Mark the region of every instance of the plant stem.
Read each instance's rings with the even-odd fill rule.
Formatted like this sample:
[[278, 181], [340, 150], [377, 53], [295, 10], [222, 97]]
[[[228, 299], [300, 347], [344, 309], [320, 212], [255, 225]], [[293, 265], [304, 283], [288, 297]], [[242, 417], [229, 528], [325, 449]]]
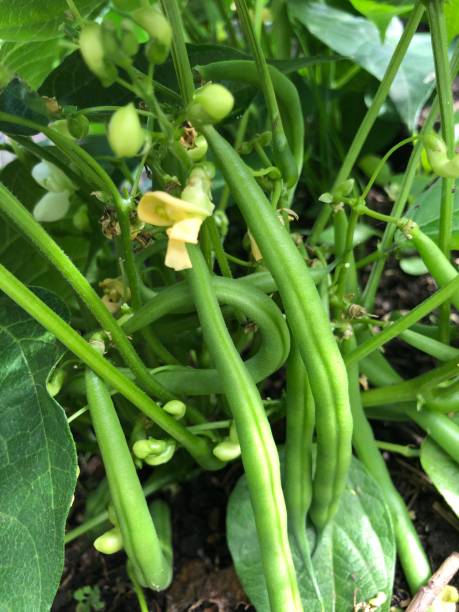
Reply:
[[162, 7], [171, 25], [174, 34], [173, 38], [172, 51], [174, 65], [177, 76], [182, 97], [185, 106], [191, 102], [194, 92], [194, 86], [193, 77], [186, 48], [182, 21], [179, 6], [177, 0], [161, 0]]
[[139, 409], [160, 427], [186, 448], [199, 464], [206, 469], [218, 469], [223, 466], [212, 454], [206, 442], [190, 433], [182, 424], [170, 416], [157, 404], [142, 391], [137, 385], [122, 374], [106, 359], [96, 352], [92, 346], [86, 341], [41, 300], [3, 266], [0, 263], [0, 288], [33, 318], [49, 331], [86, 365]]
[[409, 446], [405, 446], [398, 444], [383, 441], [375, 440], [376, 444], [379, 449], [398, 454], [408, 458], [416, 458], [420, 456], [420, 450]]
[[[377, 118], [380, 110], [388, 95], [395, 77], [405, 56], [411, 40], [417, 29], [424, 11], [424, 6], [422, 2], [418, 1], [407, 22], [403, 33], [390, 61], [379, 87], [365, 116], [358, 129], [343, 161], [334, 183], [334, 188], [340, 184], [348, 178], [365, 142], [367, 137]], [[330, 215], [330, 208], [324, 207], [315, 223], [310, 236], [310, 243], [316, 245]]]
[[347, 366], [362, 359], [369, 354], [397, 336], [402, 332], [437, 308], [452, 296], [459, 288], [459, 274], [458, 276], [436, 292], [431, 296], [418, 305], [406, 315], [402, 317], [375, 336], [360, 345], [346, 356], [346, 360]]

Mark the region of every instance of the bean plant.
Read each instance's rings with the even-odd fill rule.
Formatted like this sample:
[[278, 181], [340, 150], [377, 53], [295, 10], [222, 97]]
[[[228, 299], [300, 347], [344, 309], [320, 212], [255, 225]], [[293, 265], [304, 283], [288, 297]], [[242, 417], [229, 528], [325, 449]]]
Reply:
[[[63, 569], [64, 547], [78, 538], [102, 555], [122, 554], [141, 610], [147, 610], [152, 591], [166, 590], [174, 579], [173, 533], [168, 485], [192, 479], [201, 471], [220, 473], [233, 461], [241, 474], [227, 505], [227, 542], [247, 599], [261, 612], [390, 610], [397, 558], [412, 596], [428, 582], [433, 570], [407, 503], [392, 480], [387, 460], [402, 455], [432, 482], [452, 512], [459, 514], [459, 391], [457, 333], [459, 278], [453, 252], [459, 244], [455, 182], [459, 175], [452, 83], [459, 68], [457, 0], [372, 1], [247, 0], [194, 2], [135, 0], [19, 0], [0, 4], [0, 75], [1, 179], [0, 308], [2, 400], [0, 476], [1, 545], [0, 607], [14, 612], [51, 609]], [[380, 306], [387, 295], [386, 270], [431, 276], [430, 292], [409, 311]], [[393, 340], [411, 347], [408, 368], [396, 369], [384, 349]], [[447, 586], [428, 601], [434, 610], [453, 610], [459, 594]], [[106, 474], [94, 483], [79, 468], [98, 455]], [[416, 445], [403, 445], [392, 421], [405, 421]], [[419, 352], [429, 366], [418, 373]]]

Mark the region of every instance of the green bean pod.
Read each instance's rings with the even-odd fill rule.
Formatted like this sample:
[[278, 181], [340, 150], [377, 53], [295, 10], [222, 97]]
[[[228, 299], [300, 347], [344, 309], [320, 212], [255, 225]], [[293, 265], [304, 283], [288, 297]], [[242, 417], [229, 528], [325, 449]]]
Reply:
[[308, 374], [316, 406], [317, 464], [313, 488], [313, 500], [310, 512], [313, 523], [321, 530], [336, 511], [340, 496], [344, 488], [351, 457], [352, 417], [349, 404], [346, 369], [316, 288], [305, 263], [286, 229], [278, 222], [278, 218], [247, 167], [227, 141], [212, 126], [205, 126], [204, 133], [218, 165], [264, 257], [264, 261], [275, 281], [284, 305], [289, 325], [298, 343], [299, 349]]
[[289, 530], [293, 537], [316, 594], [317, 599], [323, 606], [322, 597], [317, 582], [312, 564], [310, 547], [306, 531], [307, 515], [312, 499], [312, 478], [313, 474], [312, 459], [312, 444], [315, 420], [315, 414], [314, 401], [304, 365], [297, 347], [293, 342], [287, 365], [286, 439], [285, 454], [284, 488]]
[[[279, 369], [287, 359], [290, 347], [290, 337], [283, 315], [272, 300], [252, 286], [229, 279], [214, 277], [212, 283], [219, 303], [230, 305], [256, 323], [261, 335], [261, 344], [257, 353], [246, 361], [245, 365], [255, 382], [260, 382]], [[164, 366], [153, 371], [155, 379], [173, 394], [180, 395], [205, 395], [222, 392], [222, 384], [220, 374], [214, 369], [198, 369], [181, 366]], [[152, 323], [156, 322], [164, 316], [176, 311], [183, 312], [194, 310], [194, 306], [189, 299], [189, 290], [186, 283], [179, 283], [166, 289], [153, 298], [134, 314], [123, 326], [125, 332], [130, 334]]]
[[142, 586], [156, 590], [162, 590], [168, 587], [172, 578], [172, 558], [166, 559], [162, 552], [160, 540], [156, 531], [123, 431], [107, 388], [98, 376], [88, 369], [85, 376], [88, 404], [94, 429], [104, 463], [112, 501], [127, 555], [134, 568], [136, 576]]
[[281, 482], [279, 458], [268, 420], [257, 388], [246, 369], [228, 331], [219, 306], [205, 261], [198, 246], [188, 245], [192, 268], [186, 275], [200, 320], [206, 344], [222, 380], [223, 389], [232, 412], [241, 449], [242, 459], [250, 493], [258, 535], [263, 568], [272, 612], [301, 611], [302, 607], [288, 539], [287, 516]]
[[[417, 224], [408, 221], [409, 225], [406, 230], [408, 237], [415, 247], [430, 273], [439, 286], [442, 287], [452, 280], [457, 277], [457, 270], [433, 240], [420, 230]], [[459, 308], [459, 290], [451, 296], [451, 303], [457, 308]]]

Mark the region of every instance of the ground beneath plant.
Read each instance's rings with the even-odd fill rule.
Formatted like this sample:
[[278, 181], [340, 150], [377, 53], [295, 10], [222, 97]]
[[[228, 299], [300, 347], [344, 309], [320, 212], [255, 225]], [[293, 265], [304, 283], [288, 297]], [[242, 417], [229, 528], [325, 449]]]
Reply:
[[[166, 592], [159, 594], [147, 593], [150, 612], [238, 612], [254, 610], [246, 598], [234, 571], [225, 538], [225, 516], [227, 499], [242, 471], [240, 464], [235, 464], [218, 474], [202, 473], [189, 482], [167, 489], [164, 494], [172, 509], [174, 542], [174, 582]], [[394, 481], [407, 503], [434, 570], [452, 551], [459, 551], [459, 522], [432, 486], [415, 459], [411, 460], [387, 454], [386, 459]], [[112, 612], [138, 609], [137, 599], [125, 572], [123, 553], [109, 557], [101, 555], [94, 550], [89, 539], [83, 537], [67, 546], [64, 574], [53, 608], [53, 612], [76, 609], [75, 591], [84, 586], [99, 587], [105, 611]], [[395, 262], [389, 263], [382, 284], [377, 305], [377, 314], [381, 316], [393, 310], [410, 309], [432, 292], [435, 286], [429, 276], [413, 277], [404, 275]], [[401, 342], [394, 341], [386, 347], [386, 355], [402, 376], [411, 377], [433, 367], [432, 361]], [[412, 443], [417, 444], [423, 437], [422, 431], [412, 424], [376, 422], [374, 426], [377, 438], [405, 444]], [[397, 567], [393, 604], [406, 608], [409, 598], [402, 572]], [[100, 463], [94, 458], [82, 468], [81, 479], [104, 474]], [[69, 526], [76, 526], [82, 520], [83, 498], [78, 492]], [[276, 438], [282, 443], [283, 433], [281, 426], [276, 432]]]

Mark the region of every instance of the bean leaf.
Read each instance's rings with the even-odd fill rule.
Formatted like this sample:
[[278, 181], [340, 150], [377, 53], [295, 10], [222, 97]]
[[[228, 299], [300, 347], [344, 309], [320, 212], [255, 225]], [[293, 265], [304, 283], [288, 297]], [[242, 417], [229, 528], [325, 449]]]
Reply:
[[[303, 0], [289, 0], [289, 10], [291, 18], [302, 24], [310, 33], [336, 52], [351, 59], [379, 80], [382, 79], [403, 30], [402, 22], [397, 17], [393, 18], [387, 29], [383, 44], [376, 25], [367, 19], [333, 8], [325, 4], [304, 2]], [[410, 131], [414, 129], [419, 114], [424, 103], [433, 89], [434, 67], [429, 34], [421, 33], [415, 34], [390, 91], [390, 96], [398, 111]]]
[[[388, 610], [394, 573], [395, 557], [395, 542], [391, 520], [380, 489], [358, 460], [353, 459], [346, 487], [337, 513], [331, 524], [325, 530], [312, 558], [313, 568], [323, 602], [323, 609], [329, 611], [353, 609], [354, 602], [366, 602], [381, 592], [386, 593], [387, 601], [379, 610]], [[237, 573], [245, 590], [258, 612], [268, 612], [270, 608], [263, 574], [254, 518], [245, 476], [242, 475], [231, 495], [227, 512], [227, 535], [229, 547]], [[322, 608], [296, 546], [292, 541], [291, 545], [303, 606], [309, 612], [319, 612]]]
[[[45, 330], [3, 294], [0, 299], [0, 382], [2, 390], [0, 402], [0, 545], [2, 552], [0, 563], [0, 598], [2, 610], [24, 612], [49, 610], [59, 583], [64, 557], [64, 528], [76, 481], [76, 454], [72, 437], [63, 410], [47, 393], [46, 380], [49, 373], [63, 353], [63, 348], [50, 333]], [[41, 298], [60, 315], [68, 318], [66, 307], [52, 294], [38, 289]]]

